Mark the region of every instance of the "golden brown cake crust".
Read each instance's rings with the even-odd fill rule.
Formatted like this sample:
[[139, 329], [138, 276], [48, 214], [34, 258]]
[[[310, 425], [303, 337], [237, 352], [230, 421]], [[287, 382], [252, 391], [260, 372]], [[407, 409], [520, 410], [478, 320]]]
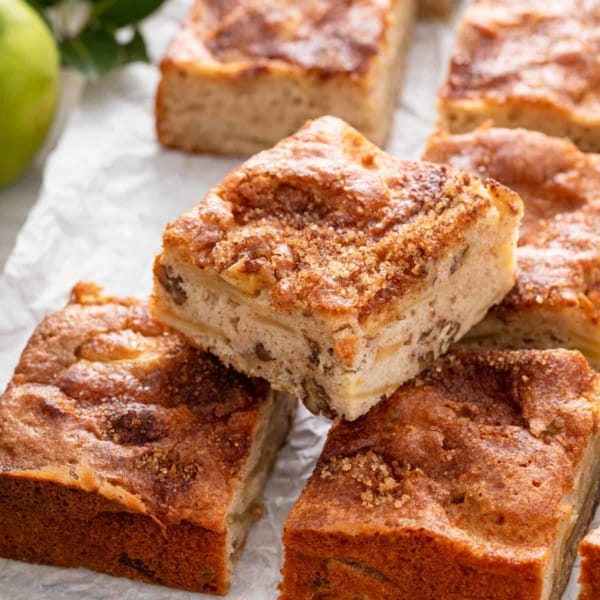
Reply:
[[510, 99], [541, 108], [550, 108], [567, 116], [577, 115], [578, 120], [597, 122], [600, 118], [600, 64], [597, 60], [600, 50], [600, 4], [595, 0], [533, 0], [527, 3], [520, 0], [480, 0], [467, 13], [462, 23], [448, 78], [439, 96], [445, 100], [483, 99], [499, 105]]
[[383, 152], [338, 118], [324, 117], [307, 124], [301, 131], [277, 144], [273, 149], [260, 153], [235, 170], [196, 207], [168, 226], [163, 238], [164, 250], [175, 249], [185, 262], [215, 273], [255, 294], [266, 289], [273, 309], [284, 311], [304, 310], [329, 315], [357, 314], [361, 320], [387, 307], [427, 275], [427, 265], [460, 242], [466, 229], [494, 204], [502, 211], [520, 214], [521, 204], [518, 196], [493, 181], [485, 182], [439, 165], [400, 161]]
[[381, 49], [389, 22], [389, 17], [395, 3], [403, 0], [295, 0], [284, 2], [276, 0], [197, 0], [183, 29], [171, 44], [163, 64], [175, 64], [190, 71], [218, 69], [222, 76], [230, 74], [240, 77], [251, 77], [262, 72], [299, 68], [326, 76], [341, 73], [360, 76], [368, 70], [372, 59]]
[[286, 529], [355, 533], [417, 527], [454, 540], [458, 548], [485, 549], [486, 555], [510, 556], [516, 559], [533, 559], [551, 543], [561, 516], [561, 497], [572, 488], [575, 469], [591, 434], [598, 429], [598, 416], [592, 398], [600, 389], [600, 380], [578, 351], [451, 352], [415, 379], [355, 422], [337, 422], [331, 431], [314, 474], [288, 520]]
[[574, 490], [576, 472], [599, 428], [600, 378], [577, 351], [452, 352], [441, 358], [420, 376], [354, 422], [337, 422], [331, 430], [316, 469], [288, 518], [284, 533], [285, 556], [281, 599], [329, 597], [348, 598], [363, 594], [367, 598], [484, 598], [488, 599], [541, 598], [545, 566], [565, 517], [565, 497]]
[[225, 516], [232, 497], [232, 487], [249, 452], [261, 407], [270, 392], [265, 381], [246, 378], [220, 365], [217, 360], [188, 346], [180, 336], [151, 319], [147, 306], [135, 300], [122, 300], [104, 296], [93, 284], [79, 284], [74, 288], [71, 303], [63, 310], [45, 318], [28, 343], [5, 394], [0, 397], [0, 474], [67, 484], [98, 492], [121, 503], [124, 510], [142, 513], [167, 526], [186, 520], [219, 534], [226, 530]]
[[155, 584], [208, 593], [225, 594], [228, 588], [226, 533], [209, 531], [187, 520], [163, 526], [146, 515], [124, 511], [120, 502], [107, 499], [96, 493], [33, 478], [12, 477], [9, 473], [0, 473], [0, 556], [28, 562], [67, 567], [85, 567], [115, 576], [122, 576]]
[[580, 307], [591, 321], [600, 322], [600, 155], [582, 153], [569, 141], [526, 130], [514, 129], [482, 128], [471, 133], [451, 136], [438, 133], [430, 139], [424, 158], [484, 177], [490, 177], [515, 190], [522, 198], [525, 208], [518, 245], [518, 269], [516, 285], [499, 306], [493, 309], [494, 314], [543, 306], [549, 308]]
[[581, 587], [581, 591], [578, 600], [596, 600], [600, 595], [600, 528], [596, 528], [589, 533], [582, 541], [579, 546], [579, 552], [581, 556], [581, 568], [579, 580]]

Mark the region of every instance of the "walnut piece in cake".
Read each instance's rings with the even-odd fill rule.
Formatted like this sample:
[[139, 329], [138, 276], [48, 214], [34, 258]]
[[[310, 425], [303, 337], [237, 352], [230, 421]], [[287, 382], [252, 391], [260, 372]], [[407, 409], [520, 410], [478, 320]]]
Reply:
[[467, 12], [462, 22], [448, 76], [439, 94], [440, 128], [453, 133], [461, 133], [475, 128], [490, 118], [497, 127], [522, 127], [560, 137], [570, 137], [582, 150], [600, 152], [600, 0], [478, 0]]
[[156, 260], [152, 308], [157, 317], [182, 332], [192, 343], [211, 352], [240, 371], [265, 378], [275, 387], [303, 398], [311, 410], [341, 415], [352, 421], [430, 363], [484, 316], [490, 306], [501, 300], [514, 283], [516, 238], [523, 205], [517, 195], [500, 185], [430, 163], [400, 161], [382, 152], [342, 121], [327, 116], [309, 124], [268, 151], [251, 158], [210, 191], [200, 204], [168, 226], [163, 236], [163, 250]]
[[315, 471], [287, 519], [283, 537], [285, 552], [280, 600], [307, 598], [392, 598], [396, 600], [558, 600], [567, 581], [579, 539], [583, 534], [595, 505], [600, 463], [600, 379], [579, 352], [562, 350], [526, 351], [451, 352], [354, 423], [340, 421], [333, 425]]
[[234, 565], [250, 527], [260, 513], [260, 499], [265, 480], [288, 430], [296, 403], [289, 396], [273, 392], [265, 381], [247, 378], [223, 366], [213, 357], [189, 346], [181, 336], [153, 320], [146, 305], [136, 300], [106, 297], [95, 284], [78, 284], [73, 290], [71, 302], [65, 309], [45, 318], [31, 337], [5, 393], [0, 398], [0, 557], [68, 567], [85, 567], [105, 573], [188, 590], [226, 594]]
[[307, 119], [332, 114], [345, 119], [375, 143], [383, 146], [388, 136], [400, 85], [405, 53], [413, 26], [416, 0], [262, 0], [196, 0], [187, 21], [170, 46], [161, 64], [162, 75], [156, 102], [157, 136], [163, 145], [188, 151], [249, 155], [270, 146], [299, 128]]
[[424, 158], [433, 162], [444, 163], [482, 177], [490, 177], [516, 191], [522, 198], [525, 208], [517, 250], [518, 264], [516, 285], [500, 304], [491, 309], [486, 318], [471, 330], [459, 343], [484, 348], [541, 348], [564, 347], [580, 350], [595, 368], [600, 369], [600, 155], [582, 153], [569, 141], [526, 130], [483, 128], [467, 134], [455, 135], [435, 134], [429, 141]]

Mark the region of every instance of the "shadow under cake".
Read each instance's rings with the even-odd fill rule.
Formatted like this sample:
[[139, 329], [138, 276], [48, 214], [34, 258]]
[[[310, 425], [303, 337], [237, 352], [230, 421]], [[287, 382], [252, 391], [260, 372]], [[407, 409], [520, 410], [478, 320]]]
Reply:
[[31, 337], [5, 393], [0, 398], [0, 557], [67, 567], [85, 567], [105, 573], [188, 590], [222, 594], [228, 591], [234, 563], [241, 552], [249, 527], [260, 516], [262, 488], [290, 425], [296, 403], [289, 395], [273, 392], [264, 380], [246, 378], [221, 365], [216, 359], [189, 346], [182, 337], [152, 319], [146, 305], [136, 300], [105, 297], [96, 285], [78, 283], [66, 308], [45, 318]]
[[165, 228], [162, 251], [155, 261], [152, 309], [159, 319], [180, 331], [194, 344], [209, 351], [241, 372], [266, 378], [274, 387], [301, 397], [312, 411], [341, 415], [352, 421], [425, 367], [483, 317], [491, 305], [500, 301], [514, 284], [516, 239], [523, 206], [517, 195], [500, 185], [430, 163], [401, 161], [383, 152], [338, 118], [325, 117], [312, 122], [270, 150], [260, 153], [232, 172], [195, 207]]
[[404, 57], [411, 35], [416, 7], [416, 0], [287, 0], [197, 0], [184, 26], [169, 47], [161, 63], [161, 78], [156, 101], [157, 136], [163, 145], [188, 151], [249, 155], [266, 148], [298, 129], [307, 119], [329, 114], [345, 119], [375, 143], [384, 145], [388, 137], [402, 77]]
[[520, 127], [540, 131], [554, 136], [571, 138], [582, 150], [600, 152], [600, 63], [597, 58], [600, 54], [600, 3], [596, 0], [477, 0], [467, 12], [461, 24], [447, 79], [440, 91], [438, 103], [441, 128], [455, 134], [471, 130], [490, 119], [499, 127]]
[[578, 544], [590, 519], [596, 502], [600, 460], [600, 379], [579, 352], [562, 350], [526, 351], [451, 352], [354, 423], [339, 421], [333, 426], [315, 470], [287, 520], [283, 537], [285, 552], [280, 600], [343, 598], [414, 600], [558, 600], [567, 582]]
[[486, 317], [461, 340], [459, 344], [488, 348], [539, 348], [566, 347], [580, 350], [596, 369], [600, 369], [600, 155], [582, 153], [569, 141], [526, 130], [483, 128], [470, 133], [458, 135], [435, 134], [429, 142], [423, 158], [439, 163], [444, 163], [482, 177], [490, 177], [518, 192], [524, 203], [525, 208], [517, 251], [518, 264], [516, 285], [499, 305], [492, 308]]

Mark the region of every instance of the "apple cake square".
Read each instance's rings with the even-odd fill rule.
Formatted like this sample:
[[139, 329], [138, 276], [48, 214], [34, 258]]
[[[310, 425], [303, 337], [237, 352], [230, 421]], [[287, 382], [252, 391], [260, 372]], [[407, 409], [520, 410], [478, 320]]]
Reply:
[[549, 135], [569, 138], [584, 151], [600, 152], [600, 63], [597, 58], [600, 53], [600, 2], [596, 0], [478, 0], [468, 9], [459, 29], [458, 38], [446, 81], [439, 93], [440, 128], [453, 133], [467, 132], [491, 119], [497, 127], [519, 127], [543, 132]]
[[144, 302], [105, 296], [96, 285], [80, 283], [74, 288], [69, 306], [45, 318], [31, 337], [5, 393], [0, 398], [0, 557], [66, 567], [84, 567], [105, 573], [198, 592], [225, 594], [249, 529], [260, 515], [262, 489], [289, 427], [296, 401], [286, 394], [274, 392], [264, 380], [247, 378], [220, 364], [217, 359], [188, 345], [180, 335], [154, 320]]
[[333, 425], [314, 472], [287, 519], [283, 538], [285, 550], [280, 600], [307, 598], [355, 598], [407, 600], [558, 600], [566, 584], [577, 548], [596, 504], [600, 459], [600, 376], [592, 370], [580, 352], [560, 350], [450, 352], [355, 422], [339, 421]]
[[187, 151], [248, 155], [269, 147], [296, 130], [308, 119], [330, 114], [343, 118], [378, 145], [384, 145], [388, 136], [401, 82], [405, 53], [411, 35], [416, 7], [415, 0], [197, 0], [185, 24], [168, 49], [161, 63], [161, 77], [156, 100], [156, 121], [159, 140], [163, 145]]
[[518, 196], [499, 184], [432, 163], [401, 161], [383, 152], [338, 118], [324, 117], [309, 123], [294, 135], [248, 160], [212, 189], [198, 205], [166, 227], [162, 251], [155, 261], [152, 309], [157, 318], [183, 333], [192, 344], [211, 352], [241, 372], [263, 377], [276, 388], [301, 397], [312, 411], [355, 419], [421, 370], [478, 322], [492, 305], [500, 301], [514, 284], [516, 239], [523, 206]]

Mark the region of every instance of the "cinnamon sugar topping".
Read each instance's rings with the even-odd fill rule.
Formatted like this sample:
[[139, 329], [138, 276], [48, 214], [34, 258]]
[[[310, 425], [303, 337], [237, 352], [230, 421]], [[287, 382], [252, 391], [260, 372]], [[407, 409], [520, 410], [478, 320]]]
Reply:
[[152, 319], [147, 306], [135, 300], [103, 296], [99, 287], [80, 283], [74, 288], [69, 306], [45, 318], [32, 335], [0, 404], [0, 471], [41, 469], [49, 465], [77, 465], [84, 459], [96, 477], [121, 487], [142, 501], [147, 510], [163, 522], [177, 522], [183, 518], [198, 519], [202, 526], [215, 531], [222, 530], [234, 483], [248, 455], [263, 403], [270, 395], [270, 387], [262, 380], [247, 378], [221, 365], [214, 357], [190, 347], [179, 335]]
[[573, 113], [583, 120], [597, 120], [600, 116], [600, 62], [596, 59], [600, 53], [600, 3], [594, 0], [479, 0], [467, 13], [462, 24], [457, 48], [452, 59], [448, 80], [441, 92], [441, 97], [447, 99], [486, 99], [500, 104], [508, 99], [515, 99], [541, 107], [547, 106], [556, 108], [563, 113]]
[[294, 509], [292, 527], [347, 531], [367, 527], [393, 527], [402, 519], [420, 522], [422, 527], [459, 539], [469, 538], [482, 543], [529, 550], [547, 547], [563, 514], [562, 496], [571, 490], [582, 453], [598, 428], [600, 379], [578, 352], [558, 351], [458, 352], [447, 354], [421, 375], [421, 386], [409, 383], [355, 422], [338, 422], [331, 430], [315, 473]]
[[270, 150], [256, 155], [229, 175], [220, 186], [215, 187], [199, 205], [170, 225], [163, 238], [165, 251], [172, 245], [187, 262], [211, 272], [216, 271], [222, 278], [250, 294], [268, 293], [273, 308], [284, 311], [300, 310], [338, 314], [357, 313], [362, 319], [390, 303], [428, 275], [428, 265], [459, 243], [465, 230], [496, 202], [516, 213], [521, 209], [518, 197], [492, 181], [483, 184], [475, 178], [438, 165], [400, 161], [382, 152], [340, 120], [326, 116], [311, 123]]
[[168, 58], [174, 60], [234, 66], [249, 78], [279, 64], [284, 64], [318, 72], [324, 76], [339, 73], [362, 74], [369, 68], [371, 59], [382, 47], [392, 7], [392, 0], [289, 0], [282, 2], [275, 0], [201, 0], [196, 3], [184, 30], [169, 49]]

